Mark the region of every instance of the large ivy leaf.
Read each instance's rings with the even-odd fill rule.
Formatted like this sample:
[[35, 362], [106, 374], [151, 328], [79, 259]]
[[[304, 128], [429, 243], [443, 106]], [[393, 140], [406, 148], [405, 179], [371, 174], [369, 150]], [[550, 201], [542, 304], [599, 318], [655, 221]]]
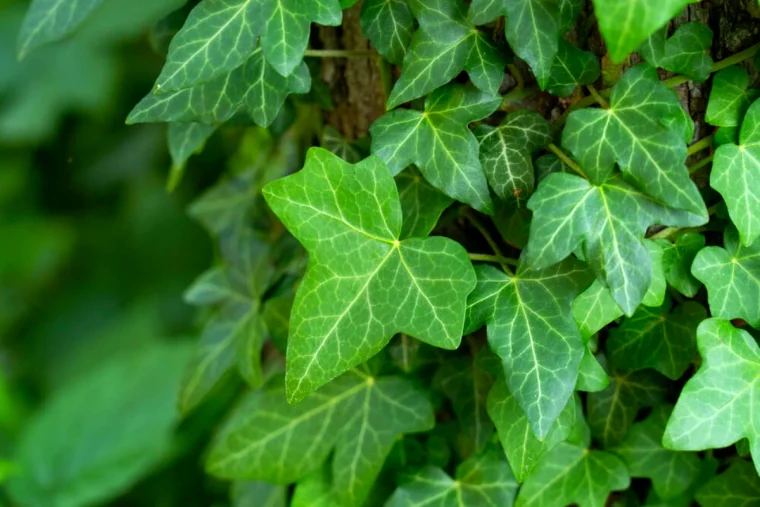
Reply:
[[593, 83], [599, 78], [601, 69], [598, 58], [592, 53], [580, 49], [567, 41], [560, 39], [557, 53], [551, 68], [546, 88], [551, 94], [566, 98], [580, 85], [585, 85]]
[[365, 361], [384, 347], [395, 333], [402, 332], [437, 346], [452, 349], [458, 346], [462, 336], [466, 297], [475, 285], [474, 271], [465, 251], [458, 243], [443, 237], [399, 241], [401, 229], [401, 210], [397, 189], [390, 172], [379, 157], [371, 157], [353, 166], [319, 147], [308, 151], [305, 167], [299, 172], [266, 185], [263, 192], [268, 204], [309, 253], [309, 267], [296, 295], [291, 315], [287, 360], [287, 381], [289, 400], [298, 401], [339, 374]]
[[400, 239], [412, 237], [426, 237], [436, 225], [443, 211], [451, 205], [453, 200], [428, 183], [415, 167], [410, 167], [395, 176], [400, 200], [403, 219]]
[[748, 332], [736, 328], [727, 320], [712, 318], [703, 322], [698, 329], [698, 348], [703, 361], [698, 371], [684, 386], [664, 434], [663, 442], [666, 447], [679, 450], [701, 450], [728, 446], [745, 437], [749, 439], [750, 447], [756, 469], [760, 472], [760, 418], [756, 409], [760, 401], [760, 350], [755, 340]]
[[450, 197], [466, 203], [483, 212], [492, 214], [493, 207], [487, 183], [478, 158], [478, 141], [467, 127], [468, 123], [489, 116], [500, 105], [500, 98], [487, 95], [475, 89], [457, 85], [453, 85], [435, 91], [425, 100], [425, 112], [403, 109], [387, 113], [374, 122], [370, 129], [372, 137], [372, 152], [384, 159], [394, 176], [411, 164], [415, 164], [430, 183]]
[[456, 469], [455, 478], [451, 477], [441, 468], [427, 467], [410, 476], [402, 477], [402, 483], [385, 505], [389, 507], [416, 507], [420, 506], [439, 507], [511, 507], [518, 487], [509, 467], [505, 461], [491, 454], [475, 456], [461, 463]]
[[732, 127], [739, 126], [746, 111], [752, 101], [757, 95], [757, 90], [748, 88], [750, 81], [749, 76], [744, 68], [737, 66], [731, 66], [716, 73], [712, 80], [712, 85], [705, 116], [705, 120], [712, 125], [723, 127]]
[[620, 326], [611, 330], [606, 346], [611, 359], [616, 364], [624, 364], [628, 369], [637, 370], [652, 368], [674, 380], [680, 378], [696, 356], [696, 329], [700, 322], [706, 318], [706, 310], [698, 303], [689, 300], [671, 311], [671, 301], [668, 297], [660, 308], [641, 307], [632, 317], [626, 318]]
[[19, 59], [23, 59], [30, 51], [45, 44], [61, 39], [72, 32], [101, 4], [103, 0], [33, 0], [26, 14], [18, 36], [17, 47]]
[[731, 227], [724, 232], [724, 248], [710, 246], [703, 249], [697, 254], [692, 265], [692, 274], [707, 287], [709, 305], [712, 316], [728, 319], [740, 318], [745, 320], [754, 327], [760, 329], [760, 307], [757, 303], [760, 299], [760, 238], [753, 245], [746, 247], [740, 244], [737, 231]]
[[697, 254], [705, 245], [705, 238], [701, 234], [695, 233], [687, 233], [678, 236], [674, 243], [664, 242], [663, 259], [663, 264], [664, 274], [668, 284], [669, 284], [685, 296], [691, 298], [695, 296], [701, 284], [691, 273], [691, 266]]
[[223, 478], [246, 478], [281, 484], [297, 481], [320, 467], [329, 454], [334, 451], [332, 465], [333, 493], [337, 501], [346, 505], [361, 505], [366, 498], [397, 438], [403, 434], [430, 430], [434, 424], [432, 407], [426, 396], [407, 381], [397, 377], [373, 377], [357, 372], [347, 374], [330, 383], [297, 405], [290, 405], [286, 399], [282, 375], [276, 376], [261, 389], [248, 396], [215, 442], [209, 454], [206, 465], [208, 472]]
[[664, 500], [683, 494], [700, 474], [701, 463], [696, 453], [679, 452], [668, 450], [662, 447], [661, 441], [672, 407], [665, 405], [661, 405], [654, 408], [646, 420], [634, 424], [625, 439], [611, 450], [623, 458], [632, 477], [651, 479], [653, 487], [659, 499]]
[[569, 400], [543, 440], [537, 439], [524, 411], [519, 405], [508, 389], [503, 379], [499, 379], [489, 393], [487, 403], [488, 414], [496, 427], [498, 432], [499, 438], [510, 466], [518, 482], [523, 483], [540, 459], [557, 444], [567, 439], [576, 421], [576, 410], [583, 410], [573, 399]]
[[571, 151], [593, 183], [599, 184], [606, 180], [612, 172], [616, 162], [642, 191], [672, 208], [686, 210], [700, 217], [703, 224], [708, 219], [704, 203], [685, 165], [687, 150], [684, 140], [678, 132], [665, 126], [683, 118], [684, 113], [674, 92], [661, 83], [654, 68], [643, 64], [629, 70], [613, 88], [608, 109], [582, 109], [571, 113], [563, 132], [562, 143]]
[[590, 272], [579, 262], [569, 260], [546, 269], [532, 271], [522, 268], [512, 277], [491, 266], [481, 265], [476, 267], [478, 282], [467, 303], [467, 332], [486, 324], [489, 344], [502, 359], [507, 386], [525, 413], [536, 436], [543, 440], [573, 394], [584, 346], [571, 314], [571, 302], [591, 281]]
[[738, 505], [749, 507], [757, 505], [760, 494], [760, 478], [750, 462], [742, 460], [735, 460], [727, 470], [711, 480], [697, 491], [696, 499], [702, 507], [734, 507]]
[[467, 70], [472, 82], [487, 95], [496, 95], [503, 80], [506, 61], [500, 52], [484, 32], [478, 30], [466, 19], [466, 4], [461, 0], [416, 0], [410, 4], [420, 25], [404, 58], [402, 74], [395, 83], [387, 102], [387, 108], [392, 109], [403, 103], [423, 96], [450, 81], [463, 70]]
[[373, 47], [387, 60], [391, 63], [399, 65], [401, 64], [411, 42], [414, 28], [414, 18], [408, 0], [367, 0], [361, 5], [360, 22], [363, 34], [371, 41]]
[[479, 142], [479, 154], [482, 168], [491, 187], [501, 199], [525, 200], [533, 191], [535, 183], [535, 173], [532, 161], [532, 154], [548, 145], [552, 140], [548, 122], [536, 111], [521, 110], [509, 114], [498, 128], [482, 124], [473, 131]]
[[671, 37], [667, 39], [667, 26], [655, 32], [638, 50], [647, 62], [675, 73], [684, 74], [697, 81], [703, 81], [711, 74], [713, 66], [712, 58], [705, 52], [712, 47], [713, 33], [705, 24], [693, 22], [679, 26]]
[[739, 144], [723, 144], [716, 150], [710, 177], [710, 185], [724, 197], [732, 222], [736, 225], [743, 245], [748, 246], [754, 243], [760, 236], [760, 165], [760, 101], [756, 101], [748, 109], [741, 126]]
[[698, 0], [664, 0], [660, 2], [653, 2], [649, 0], [593, 0], [594, 12], [598, 21], [600, 30], [607, 45], [612, 60], [616, 63], [622, 62], [626, 56], [637, 48], [651, 35], [679, 13], [689, 4]]

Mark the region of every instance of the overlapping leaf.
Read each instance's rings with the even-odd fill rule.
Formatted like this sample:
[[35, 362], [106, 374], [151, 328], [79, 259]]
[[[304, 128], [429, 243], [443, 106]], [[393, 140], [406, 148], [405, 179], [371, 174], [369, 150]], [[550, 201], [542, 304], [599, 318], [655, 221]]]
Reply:
[[727, 470], [711, 480], [697, 492], [697, 500], [702, 507], [734, 507], [738, 505], [748, 507], [756, 505], [760, 496], [760, 477], [750, 462], [742, 460], [735, 460]]
[[453, 200], [428, 183], [422, 176], [416, 168], [410, 167], [395, 176], [402, 210], [403, 220], [401, 234], [402, 239], [413, 237], [426, 237], [435, 226], [443, 211], [452, 204]]
[[411, 164], [417, 165], [427, 181], [450, 197], [466, 203], [483, 212], [492, 213], [493, 207], [486, 180], [479, 161], [477, 140], [467, 127], [468, 123], [488, 116], [499, 106], [500, 99], [463, 86], [453, 85], [435, 91], [425, 101], [425, 112], [405, 109], [390, 112], [377, 119], [370, 129], [372, 137], [372, 152], [384, 159], [394, 176]]
[[171, 171], [167, 187], [171, 189], [175, 188], [181, 180], [185, 165], [187, 161], [193, 154], [198, 152], [203, 149], [204, 144], [213, 133], [217, 127], [213, 125], [207, 125], [196, 123], [170, 123], [168, 127], [168, 132], [167, 137], [169, 150], [172, 161]]
[[712, 80], [712, 85], [705, 116], [706, 121], [712, 125], [723, 127], [734, 127], [739, 126], [746, 111], [752, 101], [757, 95], [757, 89], [748, 89], [750, 81], [746, 70], [738, 66], [731, 66], [716, 73]]
[[703, 81], [711, 74], [713, 66], [712, 58], [705, 52], [712, 47], [713, 33], [708, 27], [700, 23], [687, 23], [678, 27], [671, 37], [667, 39], [667, 27], [664, 27], [653, 34], [638, 50], [649, 64], [680, 74], [684, 74], [698, 81]]
[[414, 28], [414, 19], [408, 0], [365, 0], [362, 5], [360, 17], [360, 21], [363, 34], [371, 41], [374, 48], [392, 64], [401, 64], [411, 42]]
[[61, 39], [74, 31], [104, 0], [33, 0], [30, 5], [25, 17], [18, 36], [18, 58], [23, 58], [32, 50], [42, 45]]
[[760, 401], [760, 350], [756, 341], [748, 332], [734, 327], [730, 321], [714, 318], [703, 321], [698, 330], [698, 348], [703, 361], [698, 371], [684, 386], [663, 437], [663, 442], [666, 447], [679, 450], [701, 450], [728, 446], [743, 438], [748, 438], [756, 470], [760, 473], [760, 415], [756, 409]]
[[532, 271], [522, 268], [512, 277], [491, 266], [477, 266], [478, 284], [467, 300], [467, 331], [475, 330], [486, 323], [490, 347], [502, 358], [507, 386], [525, 413], [533, 431], [539, 439], [544, 439], [573, 393], [584, 348], [580, 334], [572, 318], [570, 305], [575, 296], [591, 282], [590, 272], [579, 262], [568, 260], [550, 268]]
[[663, 257], [663, 266], [665, 278], [669, 284], [686, 297], [694, 297], [702, 284], [691, 273], [691, 266], [697, 254], [705, 245], [705, 238], [701, 234], [693, 233], [687, 233], [678, 236], [674, 243], [664, 242]]
[[402, 332], [437, 346], [452, 349], [458, 346], [462, 335], [466, 297], [476, 283], [473, 269], [463, 248], [454, 241], [440, 237], [399, 241], [401, 229], [401, 209], [395, 183], [385, 164], [377, 157], [371, 157], [354, 166], [319, 148], [311, 148], [301, 172], [266, 185], [264, 195], [268, 204], [309, 253], [309, 267], [296, 295], [291, 315], [287, 360], [287, 381], [289, 400], [297, 401], [338, 375], [368, 359], [384, 347], [395, 333]]
[[550, 93], [562, 97], [569, 96], [580, 85], [586, 85], [594, 82], [600, 77], [600, 66], [598, 58], [592, 53], [580, 49], [567, 41], [560, 39], [557, 53], [552, 65], [546, 88]]

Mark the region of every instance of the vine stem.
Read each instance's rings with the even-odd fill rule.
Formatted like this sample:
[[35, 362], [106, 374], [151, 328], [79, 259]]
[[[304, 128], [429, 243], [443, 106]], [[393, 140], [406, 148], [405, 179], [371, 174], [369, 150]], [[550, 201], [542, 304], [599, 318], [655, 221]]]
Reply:
[[714, 155], [713, 153], [689, 167], [689, 174], [691, 175], [700, 169], [713, 161]]
[[305, 52], [305, 57], [330, 58], [367, 58], [375, 56], [376, 54], [374, 50], [351, 50], [329, 49], [310, 49]]
[[571, 159], [557, 146], [553, 143], [548, 144], [548, 149], [554, 153], [558, 157], [567, 165], [576, 172], [584, 178], [588, 180], [588, 177], [578, 165]]
[[593, 85], [588, 85], [587, 88], [591, 95], [600, 106], [604, 109], [609, 109], [609, 105], [607, 101], [602, 97]]
[[689, 146], [687, 151], [687, 155], [692, 155], [704, 149], [708, 148], [712, 146], [712, 142], [714, 135], [710, 135], [706, 137]]
[[[493, 238], [488, 230], [487, 230], [470, 209], [463, 207], [461, 213], [480, 233], [482, 235], [493, 251], [495, 255], [491, 256], [487, 256], [491, 261], [496, 258], [508, 259], [502, 253], [500, 248]], [[508, 275], [514, 276], [511, 270], [507, 266], [508, 263], [497, 261]], [[481, 255], [479, 254], [469, 254], [470, 256], [475, 255]]]
[[472, 253], [468, 253], [470, 260], [474, 261], [478, 261], [494, 263], [499, 264], [505, 264], [513, 266], [517, 266], [517, 259], [505, 257], [498, 255], [482, 254]]

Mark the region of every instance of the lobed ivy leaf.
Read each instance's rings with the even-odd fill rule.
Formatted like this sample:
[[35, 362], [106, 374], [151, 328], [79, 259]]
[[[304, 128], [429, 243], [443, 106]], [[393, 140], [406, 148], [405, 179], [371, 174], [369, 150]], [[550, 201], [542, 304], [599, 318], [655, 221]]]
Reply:
[[692, 265], [692, 274], [706, 286], [710, 311], [713, 317], [728, 319], [740, 318], [746, 320], [752, 326], [760, 330], [760, 307], [757, 303], [760, 299], [760, 239], [750, 246], [742, 246], [739, 241], [738, 232], [730, 227], [724, 234], [724, 248], [713, 246], [706, 247], [697, 254]]
[[598, 392], [603, 390], [608, 387], [610, 382], [607, 374], [602, 366], [597, 359], [592, 351], [588, 340], [584, 340], [585, 347], [583, 357], [579, 366], [578, 379], [576, 385], [576, 391], [593, 392]]
[[695, 375], [688, 380], [681, 393], [668, 423], [663, 439], [665, 447], [678, 450], [701, 450], [728, 446], [744, 438], [748, 438], [756, 470], [760, 473], [760, 421], [756, 407], [760, 401], [760, 350], [756, 341], [748, 332], [734, 327], [729, 321], [712, 317], [702, 322], [698, 329], [698, 347], [703, 362]]
[[722, 144], [716, 151], [710, 175], [710, 185], [724, 197], [732, 221], [737, 228], [743, 245], [750, 246], [760, 237], [760, 170], [760, 101], [756, 101], [748, 109], [742, 123], [739, 138], [739, 144]]
[[246, 478], [281, 484], [298, 481], [320, 467], [330, 453], [334, 452], [332, 463], [332, 492], [338, 502], [345, 505], [361, 505], [366, 498], [397, 438], [403, 434], [431, 430], [434, 424], [432, 407], [427, 397], [409, 382], [397, 377], [374, 377], [358, 372], [347, 374], [330, 383], [299, 404], [291, 406], [286, 399], [283, 378], [279, 374], [261, 388], [247, 397], [214, 443], [207, 459], [206, 466], [208, 472], [222, 478]]
[[704, 223], [708, 220], [704, 203], [685, 165], [687, 150], [684, 140], [675, 128], [666, 127], [680, 121], [685, 115], [674, 92], [660, 82], [655, 69], [643, 64], [629, 70], [613, 88], [608, 109], [583, 109], [575, 111], [569, 115], [562, 139], [563, 145], [571, 151], [593, 183], [600, 184], [611, 175], [615, 163], [619, 164], [621, 170], [645, 193], [672, 208], [689, 211]]
[[353, 163], [357, 163], [364, 157], [361, 149], [357, 142], [348, 141], [342, 137], [341, 133], [334, 127], [330, 125], [326, 125], [323, 129], [320, 141], [320, 146], [335, 154], [346, 162]]
[[544, 439], [572, 395], [576, 382], [580, 362], [583, 355], [583, 342], [572, 317], [570, 305], [575, 296], [591, 282], [590, 272], [579, 262], [568, 260], [550, 268], [531, 271], [521, 267], [514, 276], [510, 276], [491, 266], [477, 266], [478, 284], [468, 298], [466, 332], [472, 332], [486, 323], [489, 345], [502, 359], [507, 386], [527, 416], [530, 425], [538, 439]]
[[441, 237], [399, 240], [401, 229], [401, 209], [397, 190], [390, 172], [379, 157], [371, 157], [353, 166], [319, 147], [308, 151], [304, 168], [300, 172], [268, 184], [263, 191], [267, 203], [309, 253], [309, 264], [304, 278], [297, 291], [291, 315], [287, 357], [287, 389], [290, 402], [299, 401], [333, 378], [368, 359], [381, 350], [395, 333], [402, 332], [439, 347], [454, 349], [459, 345], [463, 330], [466, 296], [475, 285], [474, 272], [464, 249], [457, 242]]
[[428, 183], [416, 168], [409, 167], [395, 176], [401, 205], [403, 219], [400, 239], [404, 239], [412, 237], [427, 237], [437, 223], [443, 211], [453, 203], [453, 199], [447, 196]]
[[697, 493], [696, 498], [700, 505], [704, 507], [734, 507], [738, 505], [749, 507], [757, 504], [757, 500], [760, 496], [760, 478], [751, 463], [743, 460], [735, 460], [727, 470], [705, 484]]
[[649, 0], [593, 0], [594, 12], [598, 21], [599, 27], [607, 46], [611, 59], [616, 63], [622, 62], [626, 56], [637, 48], [657, 30], [665, 25], [688, 5], [699, 0], [664, 0], [656, 3]]
[[477, 90], [458, 85], [453, 85], [438, 89], [425, 100], [425, 112], [403, 109], [389, 112], [377, 119], [370, 128], [372, 139], [372, 153], [382, 158], [395, 176], [410, 164], [417, 165], [427, 181], [448, 196], [468, 204], [482, 212], [492, 214], [493, 206], [485, 177], [479, 160], [477, 139], [467, 127], [468, 123], [489, 116], [500, 105], [500, 98], [487, 95]]
[[402, 478], [402, 483], [385, 505], [389, 507], [489, 507], [493, 506], [512, 507], [518, 486], [507, 463], [491, 453], [469, 458], [456, 467], [455, 479], [451, 477], [442, 469], [428, 466], [412, 475]]
[[478, 125], [474, 131], [479, 143], [479, 156], [482, 168], [491, 187], [499, 198], [504, 200], [511, 199], [524, 200], [533, 192], [535, 181], [535, 173], [532, 161], [532, 155], [549, 144], [552, 140], [548, 122], [537, 112], [525, 110], [509, 113], [500, 126], [495, 128], [485, 124]]
[[182, 178], [187, 160], [194, 154], [200, 152], [208, 139], [218, 127], [214, 125], [207, 125], [196, 123], [169, 123], [167, 138], [169, 152], [172, 160], [171, 172], [167, 184], [168, 190], [173, 190], [178, 185]]
[[387, 60], [393, 64], [400, 65], [411, 43], [414, 27], [414, 19], [408, 0], [365, 0], [361, 6], [360, 21], [362, 32], [371, 42], [373, 47]]
[[731, 66], [717, 72], [712, 79], [712, 85], [705, 115], [705, 120], [712, 125], [723, 127], [736, 127], [740, 125], [743, 117], [750, 104], [757, 96], [757, 89], [748, 89], [750, 81], [746, 70], [738, 66]]
[[667, 39], [667, 27], [662, 28], [656, 32], [639, 48], [639, 52], [647, 62], [654, 66], [662, 68], [678, 74], [684, 74], [697, 81], [703, 81], [709, 77], [713, 68], [713, 59], [705, 52], [712, 47], [713, 33], [707, 26], [701, 23], [692, 22], [679, 26], [671, 37]]
[[580, 49], [567, 41], [560, 39], [557, 53], [552, 65], [546, 88], [551, 94], [562, 97], [566, 97], [572, 94], [578, 86], [592, 84], [599, 78], [601, 70], [598, 58], [592, 53]]
[[420, 25], [404, 58], [401, 76], [395, 83], [387, 102], [387, 108], [392, 109], [403, 103], [426, 95], [450, 81], [463, 70], [467, 71], [473, 84], [488, 95], [496, 95], [503, 80], [506, 61], [501, 53], [484, 32], [479, 31], [466, 18], [466, 4], [461, 0], [414, 0], [410, 4]]
[[17, 52], [19, 60], [23, 59], [34, 49], [62, 38], [72, 33], [104, 0], [32, 0], [25, 16], [18, 35], [17, 46]]
[[695, 233], [687, 233], [679, 235], [674, 243], [664, 242], [663, 259], [664, 276], [668, 283], [686, 297], [693, 298], [696, 294], [701, 284], [691, 273], [691, 266], [697, 254], [705, 245], [705, 238], [701, 234]]

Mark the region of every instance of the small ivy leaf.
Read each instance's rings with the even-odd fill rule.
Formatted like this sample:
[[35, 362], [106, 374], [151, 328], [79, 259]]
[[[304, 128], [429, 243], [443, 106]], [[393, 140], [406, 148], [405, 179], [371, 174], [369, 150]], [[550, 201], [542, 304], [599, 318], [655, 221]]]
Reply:
[[536, 180], [539, 182], [546, 178], [548, 175], [556, 172], [561, 173], [573, 173], [572, 169], [568, 166], [558, 157], [552, 154], [548, 154], [540, 157], [534, 162], [536, 173]]
[[[291, 502], [289, 507], [340, 507], [335, 499], [332, 490], [332, 481], [330, 475], [330, 468], [324, 465], [322, 468], [308, 475], [296, 484]], [[257, 502], [248, 504], [250, 506], [260, 504], [261, 500], [256, 498]], [[289, 505], [284, 501], [282, 507]], [[270, 507], [267, 503], [264, 507]], [[239, 507], [246, 507], [242, 505]]]
[[360, 21], [362, 32], [371, 42], [373, 47], [387, 60], [393, 64], [400, 65], [411, 43], [414, 26], [414, 18], [407, 0], [366, 0], [361, 6]]
[[746, 247], [740, 244], [736, 229], [730, 228], [724, 232], [724, 248], [710, 246], [703, 249], [697, 254], [692, 265], [692, 274], [706, 286], [711, 316], [727, 319], [741, 318], [747, 321], [753, 327], [760, 329], [760, 305], [757, 304], [760, 299], [760, 238], [753, 245]]
[[572, 94], [578, 86], [590, 84], [596, 81], [600, 75], [600, 66], [598, 58], [592, 53], [580, 49], [567, 41], [560, 39], [558, 51], [551, 68], [546, 88], [549, 93], [561, 97], [566, 97]]
[[19, 32], [17, 43], [17, 52], [19, 60], [23, 59], [33, 50], [45, 44], [59, 40], [70, 34], [101, 4], [104, 0], [33, 0], [28, 9]]
[[188, 214], [203, 225], [213, 235], [219, 237], [225, 234], [236, 235], [247, 222], [254, 204], [251, 197], [254, 192], [253, 174], [249, 172], [219, 183], [205, 192], [191, 204], [188, 210]]
[[293, 301], [292, 297], [274, 297], [266, 300], [262, 309], [262, 316], [271, 341], [284, 356], [287, 349], [287, 338], [289, 327], [289, 319]]
[[447, 196], [428, 183], [415, 167], [410, 167], [395, 176], [401, 205], [403, 220], [400, 239], [404, 239], [412, 237], [427, 237], [437, 223], [443, 211], [453, 203], [453, 199]]
[[744, 68], [737, 66], [731, 66], [716, 73], [712, 80], [712, 85], [705, 116], [705, 120], [712, 125], [722, 127], [736, 127], [740, 125], [743, 117], [751, 102], [757, 97], [758, 93], [756, 89], [748, 89], [750, 81], [749, 76]]
[[612, 89], [609, 109], [581, 109], [570, 114], [562, 138], [563, 145], [571, 151], [594, 183], [602, 183], [612, 172], [614, 163], [618, 163], [622, 171], [633, 180], [642, 191], [673, 208], [689, 211], [707, 221], [707, 211], [695, 183], [690, 179], [685, 163], [687, 149], [684, 141], [677, 132], [664, 126], [662, 122], [676, 118], [683, 118], [685, 114], [674, 92], [659, 81], [656, 70], [648, 65], [642, 64], [629, 70]]
[[433, 507], [489, 507], [493, 506], [512, 507], [518, 486], [507, 463], [492, 453], [482, 455], [473, 457], [461, 463], [456, 470], [455, 478], [451, 478], [443, 469], [428, 466], [411, 476], [402, 476], [401, 484], [385, 505], [389, 507], [416, 507], [420, 506]]
[[755, 505], [760, 497], [760, 478], [750, 462], [735, 459], [727, 470], [711, 480], [698, 490], [696, 498], [700, 505], [706, 507], [733, 507], [737, 505], [750, 506]]
[[467, 70], [474, 85], [490, 96], [496, 95], [503, 80], [506, 61], [499, 50], [488, 39], [486, 34], [478, 30], [468, 22], [465, 16], [465, 4], [460, 0], [415, 0], [411, 5], [420, 25], [404, 58], [402, 73], [393, 88], [387, 102], [387, 108], [392, 109], [405, 102], [424, 96], [450, 81], [463, 70]]
[[620, 458], [609, 452], [588, 449], [585, 447], [562, 441], [544, 456], [522, 486], [516, 501], [516, 507], [564, 507], [571, 504], [576, 504], [582, 507], [604, 507], [611, 492], [625, 489], [630, 486], [630, 478], [625, 465]]
[[689, 4], [698, 0], [665, 0], [655, 3], [650, 0], [633, 0], [622, 2], [618, 0], [593, 0], [594, 10], [602, 34], [613, 62], [620, 63], [624, 60], [626, 56], [637, 48], [657, 30], [665, 25]]
[[583, 355], [583, 342], [571, 314], [570, 305], [574, 297], [591, 282], [590, 271], [577, 261], [568, 260], [550, 268], [532, 271], [521, 268], [513, 278], [491, 266], [477, 265], [478, 284], [468, 299], [466, 332], [473, 331], [486, 323], [489, 345], [502, 359], [506, 382], [512, 394], [525, 412], [535, 434], [540, 439], [544, 439], [572, 395], [578, 374], [578, 367]]
[[611, 330], [606, 346], [611, 360], [617, 364], [625, 364], [626, 368], [634, 370], [653, 368], [674, 381], [680, 378], [689, 366], [696, 355], [696, 330], [699, 323], [707, 317], [705, 309], [696, 302], [688, 301], [671, 311], [671, 300], [666, 298], [665, 303], [658, 308], [641, 307], [632, 317], [626, 318], [620, 326]]
[[170, 175], [167, 184], [167, 188], [171, 191], [177, 187], [181, 180], [184, 172], [184, 168], [187, 161], [193, 154], [198, 153], [202, 150], [207, 140], [214, 132], [218, 127], [214, 125], [207, 125], [196, 123], [170, 123], [168, 127], [167, 141], [172, 163]]
[[509, 114], [499, 127], [495, 128], [484, 124], [480, 125], [473, 131], [479, 142], [479, 155], [482, 168], [491, 187], [502, 200], [515, 199], [519, 201], [524, 200], [533, 192], [535, 181], [532, 154], [548, 145], [552, 141], [548, 122], [539, 114], [533, 111], [521, 110]]
[[713, 33], [705, 24], [692, 22], [681, 25], [670, 38], [667, 38], [667, 26], [655, 32], [638, 50], [645, 60], [653, 66], [660, 67], [674, 73], [686, 75], [697, 81], [703, 81], [710, 76], [713, 66], [713, 59], [705, 52], [712, 47]]
[[371, 157], [353, 166], [321, 148], [311, 148], [302, 171], [268, 184], [263, 191], [267, 203], [288, 229], [304, 246], [310, 257], [306, 274], [296, 294], [292, 312], [287, 358], [287, 380], [289, 400], [296, 403], [333, 378], [368, 359], [381, 350], [396, 333], [402, 332], [439, 347], [455, 349], [461, 340], [466, 298], [475, 285], [474, 271], [465, 251], [458, 243], [443, 237], [399, 241], [401, 229], [401, 209], [397, 190], [390, 172], [379, 157]]
[[740, 129], [737, 125], [737, 127], [721, 127], [717, 129], [714, 135], [713, 140], [713, 144], [718, 147], [724, 144], [738, 144], [739, 140], [739, 133]]
[[427, 181], [447, 195], [467, 204], [484, 213], [493, 214], [493, 206], [485, 177], [479, 160], [477, 139], [467, 127], [467, 123], [487, 117], [499, 106], [501, 98], [487, 95], [475, 89], [457, 85], [453, 85], [437, 90], [425, 100], [425, 112], [406, 109], [392, 111], [380, 117], [370, 128], [372, 140], [372, 153], [382, 158], [395, 176], [410, 164], [416, 164]]
[[727, 320], [712, 318], [702, 322], [697, 331], [698, 348], [703, 361], [698, 371], [684, 386], [668, 423], [663, 439], [665, 447], [678, 450], [700, 450], [725, 447], [734, 443], [745, 437], [749, 439], [751, 451], [756, 468], [760, 474], [760, 422], [756, 408], [760, 402], [760, 350], [755, 340], [748, 332], [736, 328]]
[[716, 150], [710, 177], [710, 185], [724, 197], [732, 221], [737, 228], [743, 245], [748, 246], [754, 243], [760, 236], [760, 165], [760, 101], [756, 101], [749, 107], [742, 123], [738, 144], [724, 144]]
[[622, 441], [626, 435], [638, 412], [642, 408], [652, 406], [662, 400], [666, 391], [666, 379], [660, 375], [650, 370], [643, 370], [635, 372], [623, 372], [613, 368], [610, 375], [610, 384], [604, 391], [588, 393], [587, 398], [587, 418], [592, 433], [602, 444], [606, 449]]
[[686, 297], [693, 298], [702, 284], [691, 273], [691, 266], [697, 254], [705, 245], [705, 238], [699, 233], [687, 233], [679, 236], [673, 244], [666, 240], [660, 243], [664, 245], [663, 256], [663, 265], [665, 278], [669, 284]]
[[700, 474], [701, 462], [696, 453], [676, 452], [662, 448], [661, 441], [672, 407], [668, 405], [661, 405], [654, 408], [646, 420], [634, 424], [625, 439], [611, 450], [620, 456], [625, 462], [632, 477], [651, 479], [654, 491], [659, 499], [666, 500], [683, 494]]
[[572, 397], [567, 403], [543, 440], [539, 440], [534, 433], [524, 411], [510, 393], [503, 379], [498, 379], [488, 395], [487, 403], [488, 415], [496, 426], [502, 447], [512, 470], [518, 482], [523, 483], [538, 462], [552, 447], [568, 438], [576, 420], [576, 410], [583, 410]]
[[320, 141], [320, 145], [327, 150], [333, 153], [345, 161], [353, 164], [358, 162], [364, 157], [360, 149], [356, 143], [350, 142], [344, 139], [338, 130], [330, 125], [326, 125], [323, 130]]
[[584, 354], [579, 367], [578, 379], [576, 385], [576, 391], [593, 392], [601, 391], [608, 387], [610, 382], [607, 374], [592, 352], [587, 343], [584, 350]]
[[495, 214], [493, 220], [495, 226], [506, 243], [516, 248], [523, 249], [527, 243], [532, 213], [525, 206], [520, 206], [521, 202], [515, 200], [505, 201], [496, 199], [495, 202]]
[[332, 467], [333, 495], [340, 504], [360, 505], [366, 497], [395, 441], [402, 434], [431, 430], [434, 424], [433, 410], [426, 396], [409, 382], [397, 377], [369, 377], [353, 372], [336, 379], [299, 404], [291, 406], [286, 399], [283, 378], [280, 374], [273, 378], [261, 389], [247, 396], [213, 445], [206, 462], [207, 472], [219, 477], [233, 479], [242, 477], [280, 484], [298, 481], [320, 467], [334, 448]]

